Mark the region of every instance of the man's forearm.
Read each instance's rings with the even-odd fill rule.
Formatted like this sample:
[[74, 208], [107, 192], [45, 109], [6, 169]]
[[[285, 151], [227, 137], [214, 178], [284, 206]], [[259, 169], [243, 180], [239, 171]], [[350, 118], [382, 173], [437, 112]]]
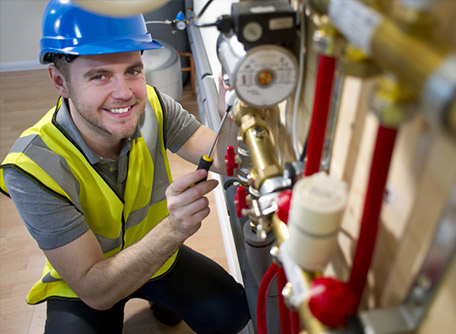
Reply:
[[167, 218], [164, 220], [139, 241], [129, 247], [110, 257], [102, 260], [93, 265], [78, 282], [75, 291], [84, 302], [94, 309], [105, 310], [110, 308], [119, 301], [128, 296], [145, 284], [175, 252], [185, 239], [184, 237], [174, 233]]

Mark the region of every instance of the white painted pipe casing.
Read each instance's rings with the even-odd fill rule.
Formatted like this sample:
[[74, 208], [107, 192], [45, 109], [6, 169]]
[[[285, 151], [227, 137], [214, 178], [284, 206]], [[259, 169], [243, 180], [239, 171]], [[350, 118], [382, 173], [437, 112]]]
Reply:
[[325, 172], [320, 172], [308, 177], [303, 178], [296, 183], [293, 189], [293, 194], [291, 202], [288, 224], [289, 232], [289, 238], [287, 245], [290, 256], [299, 266], [306, 270], [315, 271], [319, 271], [325, 268], [329, 261], [337, 242], [337, 235], [340, 225], [341, 215], [345, 206], [347, 195], [347, 187], [345, 182], [336, 179], [329, 176]]

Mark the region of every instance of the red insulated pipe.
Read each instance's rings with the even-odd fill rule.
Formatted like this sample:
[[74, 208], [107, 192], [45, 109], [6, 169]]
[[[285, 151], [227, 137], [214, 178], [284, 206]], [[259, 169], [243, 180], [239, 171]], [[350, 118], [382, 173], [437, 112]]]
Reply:
[[293, 311], [290, 312], [291, 316], [291, 325], [292, 329], [291, 329], [293, 334], [297, 334], [300, 333], [301, 329], [301, 325], [299, 315], [297, 312]]
[[315, 90], [314, 102], [312, 118], [308, 137], [307, 156], [307, 160], [304, 173], [305, 176], [309, 176], [319, 171], [320, 167], [323, 148], [331, 99], [332, 88], [334, 79], [335, 66], [336, 58], [320, 54], [319, 59]]
[[286, 305], [285, 305], [282, 293], [281, 293], [283, 289], [287, 282], [287, 279], [283, 268], [279, 267], [278, 270], [278, 283], [279, 305], [280, 322], [281, 328], [281, 334], [292, 334], [290, 321], [291, 319], [291, 315], [290, 311]]
[[354, 291], [357, 298], [357, 306], [358, 308], [365, 285], [374, 250], [375, 245], [382, 202], [385, 187], [395, 141], [397, 133], [397, 129], [392, 129], [379, 125], [372, 161], [361, 223], [360, 232], [355, 255], [349, 281], [348, 283]]
[[257, 300], [257, 307], [256, 311], [257, 321], [257, 334], [267, 334], [267, 302], [268, 292], [273, 279], [274, 279], [278, 272], [278, 268], [279, 268], [277, 264], [273, 263], [268, 269], [262, 279], [259, 289]]
[[[315, 92], [313, 112], [307, 147], [307, 160], [304, 175], [307, 176], [319, 171], [324, 143], [330, 104], [335, 68], [335, 58], [323, 55], [320, 55], [319, 60]], [[286, 280], [283, 270], [278, 268], [274, 263], [266, 273], [260, 285], [260, 289], [257, 302], [257, 329], [259, 334], [267, 333], [266, 308], [267, 291], [274, 276], [279, 272], [279, 281]], [[285, 305], [280, 295], [282, 286], [279, 282], [279, 301], [281, 325], [282, 334], [287, 334], [299, 326], [296, 315], [293, 320], [292, 315]]]

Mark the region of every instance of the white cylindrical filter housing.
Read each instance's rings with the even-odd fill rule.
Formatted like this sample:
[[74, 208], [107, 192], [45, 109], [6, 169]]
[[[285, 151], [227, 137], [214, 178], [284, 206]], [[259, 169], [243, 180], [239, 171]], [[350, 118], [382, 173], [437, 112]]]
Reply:
[[162, 92], [170, 96], [177, 101], [181, 100], [183, 88], [182, 74], [180, 58], [178, 51], [168, 43], [158, 40], [163, 46], [161, 49], [145, 50], [142, 57], [144, 65], [144, 70], [146, 82], [149, 85], [157, 87]]
[[289, 231], [289, 240], [286, 242], [290, 256], [298, 265], [307, 270], [315, 271], [324, 269], [328, 263], [337, 242], [337, 235], [340, 223], [341, 214], [345, 206], [347, 194], [347, 187], [345, 182], [330, 177], [323, 172], [320, 172], [308, 177], [303, 178], [296, 183], [293, 189], [293, 194], [290, 207], [290, 211], [288, 223]]

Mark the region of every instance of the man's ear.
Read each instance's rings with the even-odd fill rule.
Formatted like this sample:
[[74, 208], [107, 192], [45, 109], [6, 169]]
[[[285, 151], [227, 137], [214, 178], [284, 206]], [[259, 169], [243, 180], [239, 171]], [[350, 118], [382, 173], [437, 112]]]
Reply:
[[49, 65], [48, 69], [49, 75], [50, 78], [53, 85], [60, 95], [65, 98], [69, 98], [69, 92], [67, 83], [65, 78], [59, 69], [54, 65]]

